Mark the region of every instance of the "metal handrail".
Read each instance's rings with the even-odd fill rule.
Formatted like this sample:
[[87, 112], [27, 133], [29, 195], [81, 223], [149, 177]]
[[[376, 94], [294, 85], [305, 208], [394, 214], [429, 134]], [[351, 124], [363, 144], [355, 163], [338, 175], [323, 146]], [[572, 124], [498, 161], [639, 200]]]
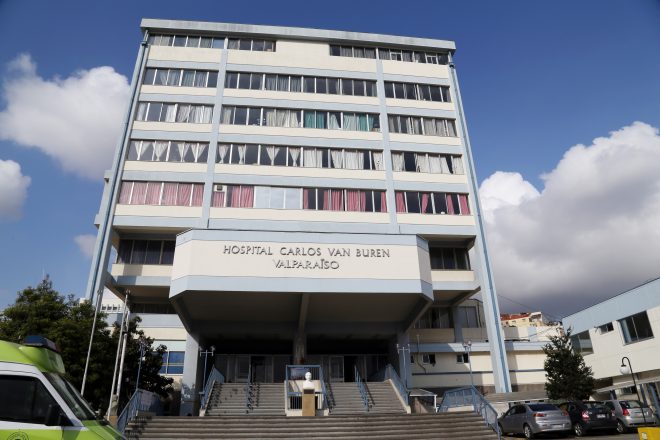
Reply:
[[472, 406], [474, 412], [480, 415], [487, 425], [493, 429], [498, 434], [498, 439], [502, 438], [498, 423], [498, 413], [479, 391], [475, 387], [471, 386], [449, 390], [444, 393], [441, 403], [438, 408], [438, 412], [446, 412], [449, 408], [456, 407]]
[[407, 406], [409, 405], [408, 389], [403, 383], [401, 379], [394, 368], [391, 364], [387, 364], [385, 371], [385, 379], [390, 379], [394, 384], [402, 398]]
[[245, 387], [246, 400], [245, 401], [245, 411], [247, 415], [252, 409], [254, 405], [254, 401], [252, 393], [252, 383], [251, 364], [249, 368], [247, 381]]
[[355, 381], [357, 385], [364, 406], [366, 411], [369, 412], [369, 401], [365, 385], [360, 375], [357, 365], [354, 365], [354, 371]]
[[212, 391], [216, 383], [224, 383], [225, 379], [223, 374], [213, 366], [207, 378], [204, 390], [200, 393], [201, 395], [200, 413], [204, 412], [206, 409], [211, 396]]
[[160, 403], [160, 397], [155, 393], [141, 389], [137, 389], [133, 394], [128, 402], [120, 414], [117, 420], [117, 429], [124, 434], [126, 427], [131, 420], [137, 416], [139, 411], [152, 412], [156, 413], [159, 411]]
[[325, 382], [325, 377], [323, 373], [323, 369], [321, 365], [319, 365], [319, 379], [321, 383], [322, 393], [322, 407], [321, 409], [329, 408], [328, 394]]

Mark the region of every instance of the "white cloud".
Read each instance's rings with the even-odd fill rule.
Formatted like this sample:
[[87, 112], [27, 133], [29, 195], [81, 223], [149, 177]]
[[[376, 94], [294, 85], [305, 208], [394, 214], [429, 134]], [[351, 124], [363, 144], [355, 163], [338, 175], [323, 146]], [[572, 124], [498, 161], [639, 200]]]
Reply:
[[15, 220], [19, 219], [22, 215], [22, 210], [27, 194], [27, 190], [31, 182], [31, 178], [22, 174], [20, 165], [12, 160], [0, 160], [0, 219]]
[[105, 66], [76, 72], [66, 78], [44, 79], [36, 74], [36, 65], [28, 54], [21, 54], [9, 64], [7, 79], [3, 82], [3, 97], [7, 104], [5, 109], [0, 112], [0, 139], [10, 140], [24, 146], [37, 148], [58, 161], [65, 170], [90, 179], [100, 179], [104, 170], [110, 168], [113, 153], [122, 130], [122, 123], [129, 95], [129, 86], [126, 77], [114, 71], [112, 67]]
[[[522, 304], [561, 316], [571, 313], [660, 275], [660, 145], [659, 129], [640, 122], [636, 122], [605, 137], [595, 139], [591, 146], [577, 145], [567, 151], [554, 170], [542, 176], [544, 187], [540, 193], [518, 173], [497, 172], [484, 181], [480, 189], [498, 293]], [[526, 308], [501, 299], [502, 310], [518, 310]]]
[[74, 237], [74, 241], [78, 246], [81, 252], [88, 258], [92, 257], [95, 244], [96, 240], [96, 236], [91, 234], [81, 234], [83, 235], [78, 235]]

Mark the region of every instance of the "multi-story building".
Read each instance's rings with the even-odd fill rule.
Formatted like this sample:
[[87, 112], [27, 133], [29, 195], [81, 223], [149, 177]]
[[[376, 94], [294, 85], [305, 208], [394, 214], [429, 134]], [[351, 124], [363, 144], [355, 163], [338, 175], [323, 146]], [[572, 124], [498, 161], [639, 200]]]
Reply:
[[543, 316], [542, 312], [520, 312], [522, 313], [506, 314], [501, 314], [500, 317], [503, 326], [512, 327], [543, 326], [547, 324]]
[[[168, 330], [162, 340], [175, 342], [184, 353], [182, 373], [182, 413], [191, 412], [206, 366], [198, 353], [214, 346], [213, 363], [229, 380], [282, 381], [287, 363], [322, 364], [330, 381], [353, 381], [355, 368], [366, 378], [391, 363], [410, 387], [412, 383], [410, 328], [434, 306], [455, 307], [480, 292], [488, 344], [481, 347], [491, 360], [492, 386], [502, 392], [511, 388], [495, 292], [485, 249], [474, 170], [453, 59], [455, 47], [452, 41], [299, 28], [145, 19], [125, 128], [105, 189], [98, 219], [99, 232], [87, 293], [91, 299], [105, 286], [122, 298], [129, 294], [133, 310], [152, 315], [149, 327]], [[169, 339], [177, 326], [185, 332], [185, 341]]]
[[562, 321], [565, 328], [572, 330], [571, 341], [574, 348], [582, 353], [586, 364], [592, 368], [596, 384], [596, 397], [601, 399], [614, 398], [636, 398], [638, 393], [642, 399], [660, 411], [660, 339], [655, 338], [660, 334], [660, 278], [656, 278], [604, 301], [565, 317]]

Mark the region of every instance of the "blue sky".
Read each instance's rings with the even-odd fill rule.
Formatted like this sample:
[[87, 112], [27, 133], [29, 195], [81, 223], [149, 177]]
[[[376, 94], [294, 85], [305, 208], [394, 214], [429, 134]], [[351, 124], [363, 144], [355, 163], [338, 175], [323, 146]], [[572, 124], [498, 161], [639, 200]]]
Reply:
[[[29, 54], [39, 79], [57, 83], [80, 71], [110, 65], [118, 74], [131, 78], [140, 39], [139, 22], [145, 17], [313, 27], [455, 40], [457, 46], [456, 63], [480, 182], [499, 171], [507, 173], [508, 179], [492, 179], [489, 195], [513, 209], [523, 210], [521, 203], [543, 194], [548, 181], [539, 176], [559, 169], [566, 151], [578, 143], [599, 150], [593, 139], [604, 136], [616, 145], [610, 133], [638, 121], [660, 128], [660, 3], [651, 0], [515, 1], [436, 1], [382, 2], [335, 1], [322, 8], [322, 2], [296, 1], [269, 2], [169, 1], [4, 1], [0, 1], [0, 76], [4, 83], [0, 106], [0, 115], [8, 107], [15, 72], [6, 67], [21, 54]], [[48, 272], [60, 292], [84, 295], [90, 262], [73, 239], [77, 235], [94, 234], [93, 218], [98, 209], [102, 187], [100, 174], [96, 180], [71, 171], [38, 148], [29, 147], [0, 129], [0, 160], [19, 163], [21, 175], [31, 178], [19, 217], [0, 219], [0, 307], [13, 301], [16, 290], [36, 283]], [[502, 278], [503, 309], [541, 308], [545, 303], [541, 295], [549, 289], [530, 282], [519, 289], [506, 282], [515, 268], [499, 269], [496, 261], [496, 277]], [[653, 275], [651, 267], [638, 273], [619, 264], [616, 268], [627, 275], [606, 283], [584, 298], [551, 309], [558, 315], [646, 280]], [[494, 235], [503, 247], [516, 237], [502, 235], [502, 218]], [[584, 288], [585, 280], [561, 286], [563, 292]], [[629, 143], [639, 142], [633, 127]], [[655, 145], [654, 134], [642, 138]], [[34, 130], [40, 130], [40, 120], [34, 120]], [[514, 200], [504, 200], [511, 194], [521, 194]], [[88, 139], [89, 149], [95, 149], [95, 141]], [[652, 200], [657, 193], [648, 193], [645, 200]], [[651, 260], [656, 254], [646, 254], [642, 259]], [[572, 255], [578, 263], [585, 258]], [[503, 252], [499, 267], [507, 257]]]

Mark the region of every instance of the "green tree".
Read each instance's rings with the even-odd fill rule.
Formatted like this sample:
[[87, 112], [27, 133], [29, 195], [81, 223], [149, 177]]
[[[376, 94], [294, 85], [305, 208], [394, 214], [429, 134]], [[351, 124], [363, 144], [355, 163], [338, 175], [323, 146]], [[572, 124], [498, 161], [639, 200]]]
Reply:
[[[95, 308], [90, 302], [76, 300], [72, 295], [65, 297], [53, 289], [52, 281], [46, 276], [37, 287], [28, 287], [17, 294], [16, 301], [0, 314], [0, 338], [21, 344], [26, 335], [41, 335], [53, 341], [58, 345], [66, 370], [67, 378], [77, 389], [81, 388]], [[125, 403], [134, 392], [139, 356], [138, 338], [143, 337], [146, 343], [145, 354], [140, 375], [140, 388], [155, 392], [165, 398], [171, 391], [172, 379], [162, 377], [158, 374], [162, 364], [162, 356], [166, 349], [163, 345], [152, 349], [153, 339], [145, 338], [143, 332], [137, 328], [139, 317], [130, 322], [124, 368], [121, 404]], [[119, 327], [115, 324], [112, 333], [108, 327], [105, 313], [99, 313], [94, 336], [86, 385], [85, 397], [95, 408], [105, 412], [108, 404], [117, 347], [119, 342]]]
[[586, 366], [582, 354], [573, 349], [571, 342], [571, 329], [568, 329], [564, 334], [550, 337], [550, 342], [542, 349], [546, 355], [544, 366], [546, 373], [546, 381], [545, 388], [549, 398], [555, 400], [581, 400], [588, 399], [593, 392], [595, 383], [591, 367]]

